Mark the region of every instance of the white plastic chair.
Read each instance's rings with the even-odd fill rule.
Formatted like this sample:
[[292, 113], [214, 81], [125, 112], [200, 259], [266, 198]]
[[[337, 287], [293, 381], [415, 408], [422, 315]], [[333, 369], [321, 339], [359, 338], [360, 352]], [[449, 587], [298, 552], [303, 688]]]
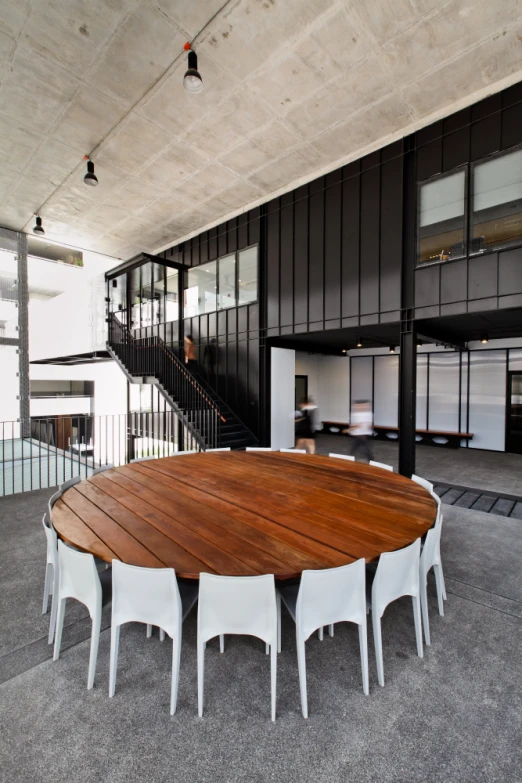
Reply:
[[182, 584], [178, 585], [174, 569], [168, 568], [163, 569], [138, 567], [125, 564], [117, 560], [113, 560], [113, 596], [112, 609], [109, 696], [113, 697], [115, 692], [120, 630], [121, 625], [130, 622], [138, 622], [150, 625], [158, 625], [162, 631], [167, 633], [173, 641], [172, 673], [171, 688], [170, 715], [174, 714], [176, 710], [182, 637], [182, 623], [198, 598], [198, 585]]
[[51, 515], [52, 509], [57, 501], [62, 495], [63, 494], [62, 490], [59, 489], [58, 491], [53, 494], [50, 498], [48, 502], [48, 517], [50, 521], [51, 527], [52, 525], [52, 519]]
[[81, 481], [81, 476], [75, 476], [70, 479], [59, 485], [59, 491], [62, 493], [66, 491], [69, 488], [75, 485]]
[[180, 451], [176, 452], [170, 456], [181, 456], [191, 454], [201, 453], [197, 450], [187, 450], [185, 451]]
[[428, 573], [433, 567], [435, 577], [438, 603], [439, 615], [444, 616], [444, 609], [443, 600], [445, 597], [445, 587], [440, 552], [440, 545], [442, 526], [443, 525], [439, 524], [429, 530], [426, 537], [420, 558], [420, 594], [425, 641], [427, 645], [431, 645], [430, 635], [428, 609], [427, 596], [427, 579]]
[[91, 475], [93, 476], [103, 472], [110, 469], [114, 468], [113, 464], [108, 463], [108, 464], [103, 465], [93, 470], [92, 474]]
[[251, 635], [261, 639], [270, 646], [271, 658], [271, 719], [275, 722], [276, 708], [276, 685], [278, 630], [278, 614], [274, 575], [268, 575], [249, 577], [232, 577], [201, 573], [199, 591], [197, 652], [198, 660], [198, 715], [203, 717], [204, 691], [204, 661], [206, 642], [216, 636], [226, 634]]
[[412, 595], [413, 610], [418, 657], [423, 657], [422, 625], [421, 617], [419, 571], [420, 565], [420, 549], [421, 541], [419, 537], [414, 543], [400, 550], [393, 552], [383, 553], [380, 557], [371, 589], [371, 601], [372, 621], [378, 677], [379, 684], [384, 687], [383, 654], [381, 628], [381, 618], [387, 606], [400, 597], [407, 595]]
[[393, 472], [393, 467], [384, 463], [382, 463], [375, 461], [369, 460], [369, 465]]
[[424, 487], [430, 494], [434, 494], [433, 491], [433, 484], [425, 479], [419, 476], [413, 474], [411, 477], [412, 481], [413, 481]]
[[159, 458], [155, 455], [151, 456], [149, 456], [138, 458], [137, 458], [130, 460], [130, 463], [135, 463], [152, 460], [154, 459], [158, 459]]
[[350, 455], [339, 454], [335, 453], [329, 453], [329, 457], [333, 458], [346, 460], [351, 461], [355, 461], [355, 457]]
[[315, 571], [309, 570], [303, 571], [300, 586], [294, 585], [280, 589], [279, 594], [296, 624], [296, 640], [302, 711], [304, 719], [308, 716], [305, 651], [305, 643], [314, 631], [325, 625], [332, 625], [337, 622], [353, 622], [358, 625], [361, 660], [363, 692], [369, 694], [365, 570], [365, 559], [361, 559], [346, 566]]
[[48, 613], [49, 596], [52, 596], [50, 621], [48, 639], [48, 644], [52, 644], [54, 637], [56, 623], [57, 601], [56, 597], [58, 593], [58, 579], [59, 571], [58, 558], [57, 535], [55, 531], [48, 522], [47, 513], [42, 516], [42, 523], [46, 537], [47, 548], [46, 557], [46, 571], [45, 575], [42, 614]]
[[252, 451], [254, 452], [258, 451], [262, 452], [263, 451], [272, 451], [272, 447], [246, 447], [245, 451]]
[[280, 452], [287, 453], [296, 453], [305, 454], [307, 453], [305, 449], [287, 448], [282, 448], [281, 447]]
[[207, 448], [206, 453], [215, 452], [232, 451], [230, 447], [224, 447], [222, 448], [218, 448], [208, 449]]
[[58, 593], [55, 599], [58, 603], [54, 652], [53, 661], [58, 660], [60, 652], [64, 618], [66, 602], [67, 598], [73, 598], [84, 604], [87, 608], [92, 621], [91, 644], [87, 688], [92, 689], [94, 682], [103, 605], [111, 602], [111, 570], [106, 570], [98, 573], [93, 556], [70, 548], [61, 541], [58, 541], [59, 578], [58, 583]]

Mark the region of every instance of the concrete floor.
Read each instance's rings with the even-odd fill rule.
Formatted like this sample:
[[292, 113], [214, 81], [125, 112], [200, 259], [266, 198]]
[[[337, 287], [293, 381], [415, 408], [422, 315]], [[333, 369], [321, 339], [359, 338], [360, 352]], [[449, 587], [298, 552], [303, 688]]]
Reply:
[[[433, 481], [493, 491], [503, 494], [522, 496], [522, 455], [480, 450], [442, 448], [426, 445], [418, 445], [416, 449], [416, 474]], [[350, 453], [352, 439], [346, 436], [317, 434], [317, 453]], [[398, 470], [398, 446], [396, 442], [376, 440], [371, 442], [375, 460], [393, 465], [394, 469]]]
[[85, 610], [78, 604], [67, 609], [61, 660], [53, 664], [46, 638], [48, 618], [41, 615], [45, 546], [40, 521], [48, 490], [0, 499], [2, 618], [2, 647], [0, 653], [0, 780], [63, 783], [99, 780], [111, 783], [178, 781], [185, 783], [236, 783], [357, 781], [361, 783], [514, 783], [522, 781], [521, 708], [522, 583], [520, 579], [522, 544], [520, 521], [444, 506], [443, 556], [448, 596], [445, 617], [438, 617], [433, 583], [429, 586], [432, 644], [422, 660], [416, 656], [410, 600], [404, 598], [388, 607], [383, 619], [385, 688], [378, 687], [370, 630], [370, 697], [362, 695], [356, 627], [343, 624], [321, 644], [315, 636], [307, 644], [310, 720], [301, 717], [293, 627], [286, 614], [283, 619], [283, 651], [278, 659], [277, 723], [270, 722], [269, 667], [262, 643], [250, 638], [229, 638], [224, 657], [212, 641], [207, 652], [205, 717], [197, 718], [196, 663], [196, 616], [193, 611], [185, 623], [177, 715], [169, 716], [170, 643], [146, 638], [142, 626], [131, 625], [122, 631], [116, 696], [108, 699], [109, 630], [102, 631], [95, 688], [86, 690], [90, 630]]

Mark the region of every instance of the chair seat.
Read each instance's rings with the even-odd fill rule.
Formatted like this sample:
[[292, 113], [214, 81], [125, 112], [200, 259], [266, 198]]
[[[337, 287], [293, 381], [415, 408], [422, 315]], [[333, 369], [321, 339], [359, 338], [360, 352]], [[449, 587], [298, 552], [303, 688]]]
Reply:
[[110, 569], [105, 569], [99, 572], [98, 573], [102, 589], [102, 606], [106, 606], [108, 604], [112, 601], [112, 568], [108, 568]]
[[296, 620], [296, 607], [300, 584], [296, 584], [295, 585], [291, 585], [278, 589], [282, 600], [288, 610], [294, 621]]
[[192, 584], [186, 582], [182, 582], [178, 581], [178, 585], [182, 606], [182, 618], [184, 620], [196, 602], [198, 597], [198, 583]]

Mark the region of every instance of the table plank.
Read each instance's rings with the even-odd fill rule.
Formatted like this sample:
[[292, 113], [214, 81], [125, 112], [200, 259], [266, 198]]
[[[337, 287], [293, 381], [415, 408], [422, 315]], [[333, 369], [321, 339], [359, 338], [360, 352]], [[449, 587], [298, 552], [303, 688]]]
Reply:
[[53, 525], [59, 536], [67, 543], [83, 551], [90, 553], [99, 558], [107, 562], [111, 562], [115, 555], [106, 545], [64, 502], [60, 497], [52, 508], [52, 519]]

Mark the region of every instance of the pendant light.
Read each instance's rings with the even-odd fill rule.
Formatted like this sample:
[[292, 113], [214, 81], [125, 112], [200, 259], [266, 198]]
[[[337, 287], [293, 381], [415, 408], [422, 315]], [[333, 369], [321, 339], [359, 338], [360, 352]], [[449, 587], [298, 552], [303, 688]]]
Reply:
[[98, 180], [94, 172], [94, 163], [90, 159], [88, 155], [84, 156], [84, 160], [87, 160], [87, 171], [84, 177], [84, 183], [89, 186], [94, 187], [98, 185]]
[[41, 217], [37, 215], [36, 218], [36, 223], [32, 230], [34, 234], [44, 235], [45, 233], [44, 229], [42, 225], [42, 221]]
[[197, 55], [192, 49], [190, 43], [185, 43], [184, 48], [188, 53], [188, 69], [185, 73], [183, 80], [183, 85], [186, 90], [193, 93], [199, 93], [203, 88], [203, 83], [202, 78], [198, 70]]

